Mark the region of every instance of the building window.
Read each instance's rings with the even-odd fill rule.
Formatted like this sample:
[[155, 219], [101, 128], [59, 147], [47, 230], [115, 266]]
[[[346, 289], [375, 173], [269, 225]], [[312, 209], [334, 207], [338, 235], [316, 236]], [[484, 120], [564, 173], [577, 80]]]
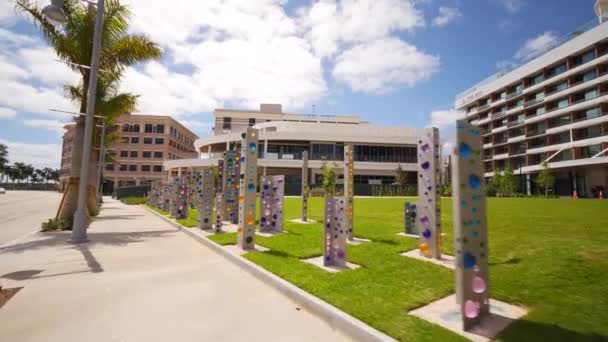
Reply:
[[151, 124], [145, 124], [144, 128], [144, 132], [147, 133], [153, 133], [153, 125]]
[[120, 171], [127, 171], [127, 165], [120, 165], [119, 168]]
[[596, 70], [591, 70], [583, 75], [583, 82], [586, 82], [592, 80], [596, 78]]
[[137, 158], [138, 156], [138, 151], [130, 151], [129, 157], [133, 158]]
[[138, 144], [139, 142], [139, 137], [131, 137], [131, 144]]
[[144, 137], [143, 141], [145, 145], [146, 144], [152, 144], [153, 140], [153, 138], [149, 137]]
[[129, 132], [130, 130], [130, 125], [128, 123], [124, 123], [126, 124], [123, 124], [122, 128], [122, 132]]
[[601, 143], [596, 145], [586, 146], [581, 148], [581, 154], [582, 158], [590, 158], [598, 154], [602, 151], [602, 147]]
[[129, 142], [129, 137], [121, 137], [121, 142], [125, 144], [128, 144]]
[[542, 73], [533, 77], [532, 82], [531, 80], [532, 85], [535, 85], [540, 83], [544, 81], [544, 76]]
[[156, 172], [162, 172], [162, 165], [154, 165], [153, 167], [153, 171]]
[[591, 50], [585, 53], [580, 56], [580, 64], [584, 64], [594, 59], [595, 58], [595, 54], [594, 50]]
[[163, 152], [157, 151], [155, 152], [154, 153], [154, 158], [161, 158], [162, 160], [163, 156]]
[[597, 97], [597, 89], [592, 89], [594, 90], [587, 91], [585, 94], [585, 100], [593, 99], [593, 98]]
[[225, 129], [231, 129], [232, 118], [228, 117], [224, 117], [223, 119], [223, 123], [222, 128]]
[[152, 156], [152, 152], [150, 151], [143, 151], [142, 153], [142, 157], [145, 158], [151, 158]]
[[558, 75], [566, 71], [567, 69], [567, 68], [565, 64], [562, 64], [555, 67], [551, 70], [551, 73], [553, 76]]
[[569, 101], [568, 98], [564, 98], [566, 99], [563, 99], [559, 101], [558, 100], [557, 107], [559, 108], [563, 108], [568, 106], [569, 105]]
[[157, 124], [156, 127], [156, 133], [159, 133], [164, 134], [164, 125], [162, 124]]
[[256, 119], [254, 118], [249, 118], [249, 126], [254, 126], [256, 123]]
[[131, 132], [135, 132], [136, 133], [140, 132], [140, 126], [139, 124], [135, 124], [131, 126]]
[[535, 115], [540, 115], [545, 113], [546, 112], [545, 107], [541, 107], [543, 106], [536, 108], [535, 113]]
[[159, 144], [160, 145], [164, 144], [164, 138], [155, 138], [155, 144]]
[[144, 172], [150, 172], [150, 165], [142, 165], [141, 167], [141, 171]]
[[127, 157], [129, 156], [129, 152], [125, 150], [121, 151], [120, 152], [120, 157]]
[[556, 86], [556, 92], [559, 92], [564, 90], [568, 88], [568, 84], [567, 81], [565, 81], [561, 83]]
[[600, 116], [600, 112], [599, 107], [597, 107], [595, 108], [589, 109], [585, 111], [585, 120], [595, 118], [599, 116]]
[[137, 165], [129, 165], [129, 172], [136, 172], [137, 170]]
[[114, 164], [106, 164], [105, 169], [107, 171], [114, 171], [115, 167], [114, 169]]

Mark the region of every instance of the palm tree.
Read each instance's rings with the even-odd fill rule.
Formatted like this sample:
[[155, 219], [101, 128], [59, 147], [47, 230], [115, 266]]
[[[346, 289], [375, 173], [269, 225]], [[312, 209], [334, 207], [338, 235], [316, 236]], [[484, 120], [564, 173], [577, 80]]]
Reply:
[[2, 183], [2, 179], [3, 179], [6, 173], [6, 168], [8, 164], [8, 147], [4, 144], [0, 144], [0, 183]]
[[[161, 58], [162, 52], [158, 46], [144, 35], [128, 34], [128, 22], [131, 13], [127, 6], [123, 5], [117, 0], [106, 0], [100, 57], [100, 73], [97, 86], [95, 113], [106, 118], [105, 123], [109, 128], [119, 114], [130, 112], [135, 108], [137, 96], [130, 93], [118, 93], [118, 85], [122, 73], [126, 67], [137, 63]], [[67, 17], [67, 22], [60, 30], [53, 25], [42, 15], [42, 8], [30, 0], [16, 0], [17, 8], [28, 14], [62, 61], [69, 62], [68, 66], [82, 76], [79, 85], [65, 85], [66, 93], [72, 100], [80, 104], [80, 112], [86, 112], [86, 96], [89, 85], [89, 69], [78, 65], [90, 65], [96, 14], [96, 8], [90, 5], [84, 6], [77, 0], [65, 0], [63, 9]], [[63, 218], [74, 216], [78, 194], [78, 185], [71, 185], [65, 192], [61, 207], [58, 212], [58, 217]], [[95, 178], [97, 154], [91, 153], [92, 157], [89, 177], [91, 186], [96, 189]], [[78, 117], [75, 134], [81, 138], [84, 134], [84, 117]], [[74, 146], [72, 160], [80, 160], [82, 155], [82, 146]], [[96, 207], [95, 196], [91, 196], [88, 203], [90, 209]], [[79, 170], [72, 168], [70, 177], [78, 177]], [[111, 134], [106, 140], [107, 144], [111, 144], [114, 138]], [[100, 134], [96, 132], [92, 135], [97, 138]]]

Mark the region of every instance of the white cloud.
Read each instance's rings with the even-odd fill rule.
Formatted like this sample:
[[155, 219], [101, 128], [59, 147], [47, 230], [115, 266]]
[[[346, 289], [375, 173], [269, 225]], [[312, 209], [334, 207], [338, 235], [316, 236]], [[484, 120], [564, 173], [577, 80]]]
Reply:
[[524, 0], [498, 0], [498, 3], [504, 7], [509, 13], [513, 14], [519, 11], [526, 3]]
[[18, 18], [14, 7], [14, 1], [3, 0], [1, 1], [0, 2], [0, 24], [5, 24], [10, 25], [17, 21]]
[[322, 57], [330, 57], [339, 51], [341, 44], [368, 42], [386, 37], [396, 32], [412, 30], [425, 25], [424, 18], [421, 12], [415, 6], [415, 2], [407, 0], [322, 0], [316, 2], [310, 7], [304, 8], [299, 11], [299, 21], [306, 33], [306, 37], [311, 41], [316, 54]]
[[[313, 54], [311, 44], [298, 34], [296, 21], [285, 13], [284, 2], [279, 0], [185, 1], [168, 9], [168, 3], [139, 0], [129, 0], [135, 15], [131, 27], [134, 32], [143, 32], [161, 45], [171, 59], [167, 64], [151, 63], [140, 69], [130, 69], [125, 76], [124, 89], [141, 94], [138, 110], [170, 113], [178, 115], [211, 111], [227, 102], [239, 106], [251, 107], [263, 102], [281, 102], [288, 108], [303, 108], [325, 95], [327, 88], [320, 59]], [[186, 73], [174, 72], [174, 65], [188, 66], [193, 71]]]
[[9, 163], [22, 162], [27, 164], [31, 164], [38, 168], [47, 167], [57, 168], [60, 166], [61, 156], [61, 144], [35, 144], [9, 141], [4, 139], [0, 139], [0, 143], [7, 145], [9, 154], [8, 157]]
[[2, 107], [0, 107], [0, 119], [8, 119], [13, 118], [16, 116], [17, 112], [14, 110], [10, 108]]
[[36, 128], [40, 128], [48, 130], [57, 133], [61, 135], [65, 132], [63, 127], [67, 124], [58, 120], [38, 119], [28, 119], [26, 120], [22, 120], [22, 123], [28, 126]]
[[439, 12], [438, 16], [433, 19], [432, 24], [434, 26], [444, 26], [454, 21], [463, 15], [458, 8], [445, 7], [441, 6], [438, 11]]
[[542, 54], [550, 48], [554, 46], [557, 42], [559, 38], [554, 33], [550, 32], [546, 32], [536, 37], [529, 40], [525, 43], [523, 47], [519, 49], [515, 55], [515, 59], [527, 60], [538, 56]]
[[439, 57], [427, 54], [419, 50], [414, 46], [395, 38], [387, 38], [369, 43], [357, 45], [347, 50], [338, 56], [333, 71], [334, 78], [349, 85], [354, 91], [363, 92], [382, 93], [387, 91], [397, 84], [412, 86], [421, 81], [427, 80], [439, 69]]
[[464, 117], [464, 112], [453, 109], [447, 110], [438, 110], [431, 112], [430, 119], [430, 126], [439, 128], [440, 130], [452, 128], [455, 126], [455, 121]]

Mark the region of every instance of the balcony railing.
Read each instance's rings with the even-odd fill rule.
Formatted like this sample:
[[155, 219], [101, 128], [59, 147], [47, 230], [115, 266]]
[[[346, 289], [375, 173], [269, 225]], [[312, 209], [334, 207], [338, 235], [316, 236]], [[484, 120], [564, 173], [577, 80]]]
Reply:
[[544, 102], [544, 98], [537, 98], [524, 102], [524, 108], [530, 107], [531, 106], [542, 102], [543, 100]]
[[546, 132], [546, 130], [544, 129], [542, 130], [536, 130], [530, 131], [526, 133], [526, 137], [532, 137], [545, 134]]
[[490, 108], [490, 104], [487, 104], [480, 106], [478, 109], [479, 112], [487, 109]]
[[507, 100], [511, 99], [520, 95], [523, 94], [523, 90], [519, 90], [519, 91], [507, 94], [506, 99]]
[[507, 123], [507, 127], [510, 128], [520, 125], [525, 123], [525, 120], [515, 120], [517, 121], [512, 121]]

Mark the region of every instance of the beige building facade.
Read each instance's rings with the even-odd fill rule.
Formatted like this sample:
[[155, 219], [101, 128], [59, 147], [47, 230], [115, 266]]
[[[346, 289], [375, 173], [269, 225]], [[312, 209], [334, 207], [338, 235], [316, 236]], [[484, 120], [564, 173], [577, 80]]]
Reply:
[[[112, 127], [107, 129], [118, 137], [116, 141], [107, 148], [107, 153], [113, 161], [105, 164], [103, 168], [103, 189], [106, 193], [110, 192], [116, 187], [140, 185], [167, 178], [163, 168], [163, 161], [190, 158], [196, 158], [199, 154], [195, 151], [194, 143], [198, 137], [187, 128], [171, 117], [167, 116], [138, 114], [125, 114], [120, 116]], [[69, 175], [71, 161], [70, 159], [73, 140], [74, 125], [67, 125], [64, 136], [61, 172], [61, 180], [66, 180]]]

